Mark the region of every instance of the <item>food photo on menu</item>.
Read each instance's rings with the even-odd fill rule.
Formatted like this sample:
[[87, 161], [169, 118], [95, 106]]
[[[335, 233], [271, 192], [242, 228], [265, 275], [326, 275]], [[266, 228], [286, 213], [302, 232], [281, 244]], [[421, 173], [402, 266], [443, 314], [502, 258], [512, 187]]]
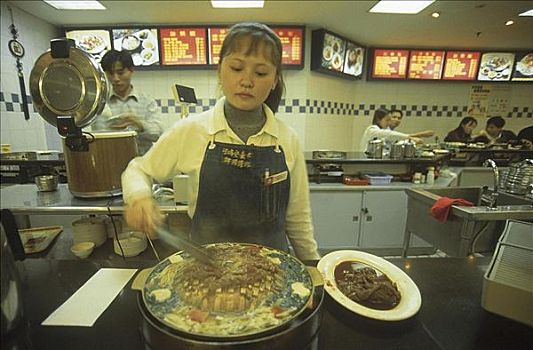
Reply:
[[75, 40], [76, 46], [79, 48], [92, 55], [99, 64], [101, 59], [105, 53], [111, 49], [111, 44], [110, 35], [107, 30], [67, 30], [66, 33], [66, 37]]
[[139, 28], [135, 29], [112, 29], [113, 39], [113, 46], [116, 51], [128, 51], [131, 55], [135, 66], [147, 66], [154, 65], [159, 63], [159, 51], [157, 37], [157, 29], [142, 29]]
[[505, 53], [497, 52], [495, 53], [484, 53], [481, 58], [480, 67], [478, 75], [478, 80], [483, 81], [509, 81], [511, 76], [511, 72], [513, 68], [515, 54], [511, 53]]
[[513, 72], [512, 81], [533, 81], [533, 52], [520, 52], [522, 53], [517, 53], [516, 58], [516, 64], [515, 69]]
[[346, 55], [344, 67], [343, 72], [350, 75], [357, 76], [361, 76], [363, 68], [364, 49], [356, 45], [351, 43], [347, 43]]
[[342, 72], [345, 54], [345, 42], [343, 39], [339, 38], [327, 33], [324, 33], [324, 42], [322, 56], [322, 62], [321, 66], [324, 68], [337, 71]]

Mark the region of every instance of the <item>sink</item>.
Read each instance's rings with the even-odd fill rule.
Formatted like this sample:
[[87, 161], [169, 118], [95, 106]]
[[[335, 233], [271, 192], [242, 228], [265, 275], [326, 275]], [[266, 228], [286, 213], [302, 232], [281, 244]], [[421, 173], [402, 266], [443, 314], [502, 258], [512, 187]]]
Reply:
[[[448, 187], [449, 188], [410, 189], [406, 190], [408, 197], [408, 212], [404, 240], [404, 250], [403, 255], [407, 256], [411, 234], [415, 234], [437, 248], [452, 256], [466, 256], [477, 251], [491, 251], [502, 232], [506, 220], [513, 219], [533, 222], [533, 200], [520, 196], [499, 192], [494, 207], [490, 207], [483, 201], [482, 194], [492, 194], [480, 187]], [[440, 197], [463, 198], [475, 204], [471, 207], [459, 206], [452, 206], [447, 221], [443, 223], [439, 223], [429, 214], [429, 210]]]
[[[484, 192], [483, 188], [477, 187], [451, 187], [449, 188], [436, 188], [426, 189], [425, 191], [429, 192], [441, 197], [458, 198], [465, 199], [473, 203], [477, 206], [482, 206], [481, 196]], [[522, 205], [533, 205], [533, 201], [524, 197], [519, 196], [503, 192], [498, 192], [496, 203], [497, 206]], [[485, 193], [491, 194], [494, 192], [490, 190]]]

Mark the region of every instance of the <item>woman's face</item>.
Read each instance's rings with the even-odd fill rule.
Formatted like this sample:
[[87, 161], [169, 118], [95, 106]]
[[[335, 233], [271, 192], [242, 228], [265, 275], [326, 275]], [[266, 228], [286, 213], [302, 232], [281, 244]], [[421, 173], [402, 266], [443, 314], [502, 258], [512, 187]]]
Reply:
[[392, 115], [388, 114], [386, 116], [381, 119], [378, 123], [379, 127], [382, 129], [384, 129], [388, 127], [391, 121], [391, 116]]
[[270, 60], [270, 47], [266, 45], [262, 42], [258, 44], [257, 49], [246, 56], [246, 54], [251, 43], [251, 38], [242, 38], [237, 46], [237, 50], [224, 57], [219, 70], [219, 78], [222, 86], [222, 90], [228, 102], [237, 109], [249, 111], [254, 110], [261, 106], [277, 83], [277, 71], [275, 66]]
[[477, 123], [471, 121], [466, 124], [463, 124], [462, 126], [463, 130], [467, 135], [471, 135], [474, 129], [476, 128], [477, 124]]

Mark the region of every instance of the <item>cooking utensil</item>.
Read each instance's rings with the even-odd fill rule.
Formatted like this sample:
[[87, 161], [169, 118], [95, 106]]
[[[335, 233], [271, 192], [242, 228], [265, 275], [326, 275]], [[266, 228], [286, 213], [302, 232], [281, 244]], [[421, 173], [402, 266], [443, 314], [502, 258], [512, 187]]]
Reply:
[[57, 175], [40, 175], [35, 177], [35, 183], [39, 191], [43, 192], [47, 192], [56, 191], [58, 187], [59, 180], [59, 176]]
[[374, 138], [368, 142], [368, 144], [366, 152], [365, 152], [369, 158], [380, 159], [383, 157], [383, 148], [384, 144], [383, 140], [382, 140], [378, 138]]
[[200, 246], [193, 242], [185, 238], [178, 235], [174, 235], [165, 229], [160, 226], [156, 228], [156, 232], [163, 241], [172, 246], [180, 250], [184, 250], [193, 257], [200, 262], [210, 265], [214, 265], [214, 262], [210, 255]]

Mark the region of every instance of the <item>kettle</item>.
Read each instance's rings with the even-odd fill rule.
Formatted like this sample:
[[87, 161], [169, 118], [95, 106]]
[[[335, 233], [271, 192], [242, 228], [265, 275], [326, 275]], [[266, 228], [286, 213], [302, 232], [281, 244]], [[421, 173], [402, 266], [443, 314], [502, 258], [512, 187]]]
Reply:
[[20, 278], [15, 264], [15, 260], [23, 260], [25, 257], [24, 249], [18, 233], [16, 222], [12, 213], [7, 209], [2, 209], [0, 219], [1, 223], [0, 227], [1, 261], [0, 279], [1, 283], [1, 332], [2, 338], [15, 328], [19, 324], [23, 317], [22, 292]]
[[369, 158], [380, 159], [383, 157], [383, 148], [384, 144], [383, 140], [382, 140], [378, 138], [374, 138], [368, 142], [366, 153]]

